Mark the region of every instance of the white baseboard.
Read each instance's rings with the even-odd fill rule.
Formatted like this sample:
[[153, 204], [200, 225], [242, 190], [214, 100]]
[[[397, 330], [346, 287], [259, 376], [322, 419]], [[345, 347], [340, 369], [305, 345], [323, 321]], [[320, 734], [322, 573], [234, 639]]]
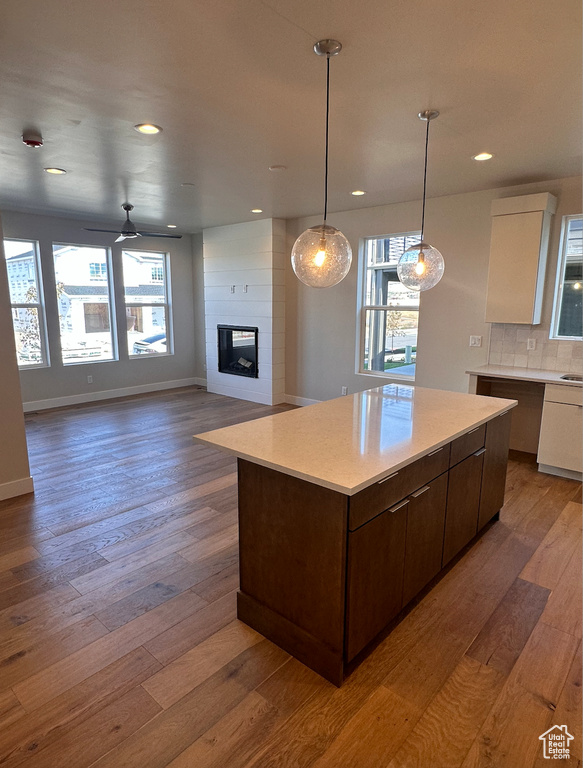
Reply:
[[565, 469], [549, 465], [542, 464], [538, 463], [538, 469], [540, 472], [574, 480], [581, 482], [583, 478], [582, 473], [573, 470]]
[[301, 406], [306, 406], [316, 404], [323, 401], [312, 399], [306, 398], [290, 395], [285, 395], [284, 398], [286, 403]]
[[190, 378], [148, 384], [81, 394], [22, 403], [24, 412], [29, 412], [80, 404], [146, 393], [196, 385], [206, 386], [206, 380], [194, 377]]
[[26, 494], [34, 492], [34, 487], [33, 478], [29, 476], [29, 477], [1, 484], [0, 485], [0, 501]]

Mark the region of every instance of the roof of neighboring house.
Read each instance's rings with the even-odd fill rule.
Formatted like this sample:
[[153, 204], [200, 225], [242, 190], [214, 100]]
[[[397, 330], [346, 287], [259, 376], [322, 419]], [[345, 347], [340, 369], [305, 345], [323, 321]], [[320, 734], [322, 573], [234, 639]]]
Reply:
[[[107, 285], [63, 285], [63, 292], [70, 296], [91, 295], [108, 295], [108, 290]], [[164, 285], [145, 285], [147, 286], [126, 287], [125, 292], [127, 296], [164, 296]]]

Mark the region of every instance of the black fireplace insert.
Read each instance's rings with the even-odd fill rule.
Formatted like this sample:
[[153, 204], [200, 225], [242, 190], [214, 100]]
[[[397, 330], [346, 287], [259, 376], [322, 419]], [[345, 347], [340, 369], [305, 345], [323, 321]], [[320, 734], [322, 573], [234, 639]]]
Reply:
[[258, 342], [258, 328], [226, 325], [218, 325], [218, 370], [223, 373], [254, 378], [258, 378], [257, 348]]

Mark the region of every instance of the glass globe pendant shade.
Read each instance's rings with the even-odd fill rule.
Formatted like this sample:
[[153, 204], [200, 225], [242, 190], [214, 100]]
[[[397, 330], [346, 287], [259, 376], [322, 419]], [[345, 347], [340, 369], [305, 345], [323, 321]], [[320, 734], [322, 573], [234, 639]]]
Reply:
[[292, 249], [291, 258], [292, 266], [297, 278], [310, 287], [325, 288], [338, 284], [347, 274], [350, 268], [352, 260], [352, 254], [351, 247], [346, 237], [336, 228], [326, 225], [319, 225], [308, 229], [298, 237]]
[[424, 242], [406, 248], [399, 261], [397, 267], [397, 272], [400, 282], [410, 289], [417, 291], [423, 291], [433, 288], [441, 279], [444, 273], [445, 266], [443, 256], [436, 248]]

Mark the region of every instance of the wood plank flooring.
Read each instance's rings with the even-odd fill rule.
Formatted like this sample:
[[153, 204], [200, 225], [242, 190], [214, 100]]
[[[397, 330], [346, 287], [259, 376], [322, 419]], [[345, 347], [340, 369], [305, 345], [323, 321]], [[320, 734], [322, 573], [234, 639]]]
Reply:
[[546, 763], [538, 736], [554, 724], [565, 725], [574, 737], [568, 766], [582, 766], [581, 681], [581, 485], [573, 481], [539, 474], [530, 458], [517, 454], [510, 463], [503, 515], [354, 671], [341, 689], [335, 688], [235, 618], [237, 579], [236, 460], [192, 442], [192, 434], [286, 410], [239, 401], [192, 388], [28, 415], [26, 421], [36, 494], [0, 502], [0, 767], [163, 768], [538, 768]]

